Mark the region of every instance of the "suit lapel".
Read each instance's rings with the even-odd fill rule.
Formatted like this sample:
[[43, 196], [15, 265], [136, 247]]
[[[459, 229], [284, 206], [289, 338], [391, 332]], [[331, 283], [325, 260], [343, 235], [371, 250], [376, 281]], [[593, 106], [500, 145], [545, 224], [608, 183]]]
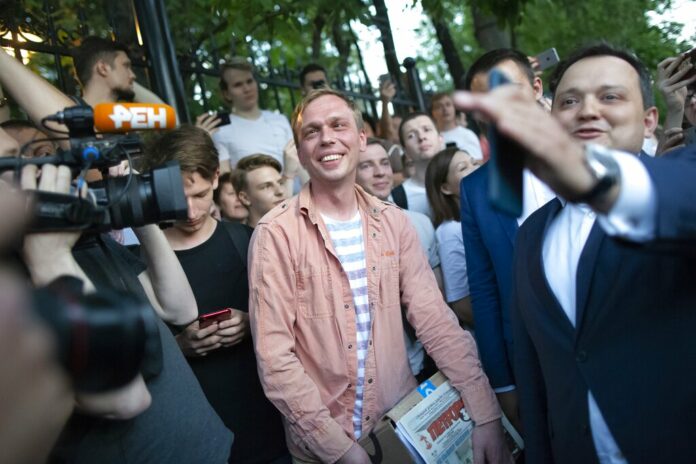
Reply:
[[535, 236], [539, 238], [534, 240], [530, 249], [529, 259], [530, 273], [532, 285], [535, 293], [538, 297], [544, 309], [562, 328], [569, 335], [571, 339], [573, 338], [574, 328], [550, 287], [545, 272], [543, 262], [543, 245], [546, 234], [551, 223], [558, 213], [562, 206], [559, 200], [556, 198], [547, 205], [549, 210], [542, 230]]
[[600, 249], [606, 235], [597, 221], [595, 221], [581, 254], [578, 264], [576, 278], [576, 333], [579, 333], [582, 327], [591, 288], [592, 281], [598, 261]]

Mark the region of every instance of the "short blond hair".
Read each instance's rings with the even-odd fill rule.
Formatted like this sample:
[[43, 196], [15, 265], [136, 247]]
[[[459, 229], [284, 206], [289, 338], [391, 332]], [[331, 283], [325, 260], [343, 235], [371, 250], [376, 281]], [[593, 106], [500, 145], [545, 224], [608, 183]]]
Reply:
[[302, 124], [302, 116], [308, 105], [319, 98], [325, 96], [330, 95], [335, 96], [343, 100], [352, 111], [356, 125], [359, 131], [363, 128], [363, 122], [362, 113], [354, 101], [338, 91], [328, 88], [322, 88], [311, 91], [294, 109], [291, 120], [291, 125], [296, 146], [299, 146], [299, 134]]
[[227, 83], [225, 79], [226, 72], [229, 70], [234, 70], [250, 72], [252, 75], [255, 73], [255, 69], [253, 65], [245, 58], [239, 56], [235, 56], [220, 65], [220, 79], [219, 84], [220, 90], [224, 92], [227, 88]]

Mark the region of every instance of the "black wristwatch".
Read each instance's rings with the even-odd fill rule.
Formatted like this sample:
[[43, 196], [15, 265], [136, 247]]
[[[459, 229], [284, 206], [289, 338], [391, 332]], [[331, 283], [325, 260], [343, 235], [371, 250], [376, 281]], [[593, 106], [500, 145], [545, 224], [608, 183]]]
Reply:
[[620, 179], [620, 169], [617, 162], [612, 155], [612, 151], [605, 147], [593, 144], [585, 144], [584, 161], [585, 166], [597, 182], [591, 190], [573, 200], [577, 203], [593, 204], [599, 198], [606, 193], [615, 185], [619, 183]]

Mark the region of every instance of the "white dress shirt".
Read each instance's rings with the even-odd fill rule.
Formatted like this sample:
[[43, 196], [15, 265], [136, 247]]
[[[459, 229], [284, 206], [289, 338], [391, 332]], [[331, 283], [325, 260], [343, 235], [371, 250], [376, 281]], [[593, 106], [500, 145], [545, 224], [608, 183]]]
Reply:
[[[588, 206], [568, 203], [561, 199], [564, 206], [548, 228], [543, 245], [543, 261], [545, 275], [551, 289], [572, 325], [576, 325], [576, 295], [577, 269], [580, 256], [596, 219], [607, 234], [638, 241], [651, 239], [654, 235], [655, 224], [656, 198], [654, 188], [646, 169], [635, 156], [620, 152], [612, 152], [621, 172], [621, 188], [618, 200], [607, 216], [597, 216]], [[594, 443], [600, 463], [605, 464], [623, 464], [627, 463], [612, 435], [592, 394], [588, 390], [588, 403], [590, 423]]]

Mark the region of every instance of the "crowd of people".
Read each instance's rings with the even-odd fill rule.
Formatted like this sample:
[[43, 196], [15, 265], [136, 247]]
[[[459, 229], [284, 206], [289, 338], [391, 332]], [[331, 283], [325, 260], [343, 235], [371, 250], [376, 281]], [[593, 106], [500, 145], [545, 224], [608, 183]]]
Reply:
[[[381, 117], [371, 124], [355, 102], [330, 86], [329, 72], [315, 63], [299, 72], [302, 100], [289, 117], [260, 108], [256, 72], [246, 59], [236, 57], [220, 66], [220, 93], [228, 108], [148, 138], [140, 160], [104, 171], [29, 162], [68, 148], [63, 123], [45, 118], [71, 106], [125, 101], [162, 103], [159, 97], [136, 82], [126, 46], [90, 36], [72, 54], [82, 96], [67, 96], [4, 51], [0, 51], [0, 87], [28, 117], [10, 120], [6, 110], [0, 112], [0, 156], [25, 159], [21, 168], [0, 173], [0, 240], [3, 250], [0, 370], [0, 462], [111, 463], [203, 462], [208, 463], [370, 463], [370, 457], [358, 443], [396, 403], [439, 369], [461, 395], [473, 424], [474, 463], [512, 463], [501, 423], [503, 413], [523, 436], [527, 463], [687, 463], [695, 461], [696, 386], [689, 367], [696, 365], [696, 346], [687, 335], [696, 327], [695, 231], [692, 175], [696, 169], [696, 53], [684, 53], [659, 63], [656, 85], [668, 104], [660, 137], [651, 74], [636, 55], [604, 43], [580, 48], [559, 63], [546, 87], [526, 53], [511, 49], [491, 50], [474, 60], [461, 84], [467, 91], [434, 93], [428, 112], [390, 113], [390, 103], [397, 91], [393, 79], [380, 81]], [[117, 388], [96, 392], [76, 386], [56, 356], [56, 337], [32, 311], [35, 291], [67, 287], [90, 296], [117, 289], [138, 299], [154, 317], [155, 348], [147, 351], [135, 375]], [[70, 230], [30, 231], [32, 190], [66, 196], [80, 195], [83, 178], [90, 182], [135, 169], [145, 172], [175, 160], [179, 166], [188, 215], [165, 229], [152, 224], [111, 232]], [[488, 132], [491, 125], [526, 149], [521, 217], [513, 217], [495, 209], [489, 200], [492, 165]], [[512, 84], [488, 91], [491, 70], [503, 72]]]

